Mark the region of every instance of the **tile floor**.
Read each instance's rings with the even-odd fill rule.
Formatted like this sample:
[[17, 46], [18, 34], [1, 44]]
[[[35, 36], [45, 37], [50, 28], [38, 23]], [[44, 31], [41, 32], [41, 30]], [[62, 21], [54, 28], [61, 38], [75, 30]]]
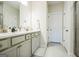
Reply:
[[60, 44], [58, 43], [48, 43], [48, 45], [45, 55], [45, 57], [68, 57], [68, 55], [65, 48]]
[[48, 46], [45, 48], [41, 48], [37, 49], [37, 52], [36, 50], [35, 55], [40, 55], [38, 56], [33, 56], [36, 57], [75, 57], [75, 55], [69, 56], [68, 55], [66, 49], [59, 43], [48, 43]]

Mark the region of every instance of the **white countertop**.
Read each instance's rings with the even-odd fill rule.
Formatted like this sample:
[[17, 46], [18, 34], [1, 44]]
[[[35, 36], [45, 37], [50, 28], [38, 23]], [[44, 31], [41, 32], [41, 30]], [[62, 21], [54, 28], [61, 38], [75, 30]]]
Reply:
[[34, 32], [38, 32], [40, 30], [36, 31], [22, 31], [16, 32], [4, 33], [0, 33], [0, 39], [2, 39], [10, 37], [17, 36], [30, 33]]

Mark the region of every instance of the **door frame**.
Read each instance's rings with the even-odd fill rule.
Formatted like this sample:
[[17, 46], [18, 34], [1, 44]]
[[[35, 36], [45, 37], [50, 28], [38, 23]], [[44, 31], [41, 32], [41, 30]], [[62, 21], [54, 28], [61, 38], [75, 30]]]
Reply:
[[74, 26], [74, 30], [75, 34], [74, 33], [75, 37], [74, 40], [75, 38], [74, 45], [74, 53], [77, 57], [78, 56], [76, 52], [76, 51], [77, 43], [76, 45], [77, 41], [76, 43], [77, 37], [76, 33], [77, 35], [77, 30], [76, 32], [77, 28], [77, 14], [75, 13], [77, 13], [76, 9], [76, 5], [78, 1], [75, 1], [74, 4], [74, 24], [75, 22]]

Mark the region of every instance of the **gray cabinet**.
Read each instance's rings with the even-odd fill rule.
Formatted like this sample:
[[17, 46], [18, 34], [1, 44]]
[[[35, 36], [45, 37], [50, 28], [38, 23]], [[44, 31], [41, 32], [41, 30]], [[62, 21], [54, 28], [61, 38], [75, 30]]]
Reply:
[[18, 50], [19, 50], [19, 57], [30, 57], [31, 55], [31, 40], [29, 40], [25, 41], [22, 45], [21, 43], [20, 46]]
[[5, 53], [7, 57], [16, 57], [18, 55], [17, 52], [17, 48], [14, 48]]
[[[26, 35], [21, 36], [13, 37], [11, 38], [13, 39], [9, 38], [11, 39], [7, 39], [0, 41], [1, 48], [0, 49], [1, 53], [0, 51], [0, 56], [13, 57], [30, 57], [31, 55], [31, 39], [30, 34], [28, 34]], [[4, 51], [2, 51], [3, 49]], [[25, 37], [26, 36], [26, 39]], [[4, 45], [4, 43], [5, 43], [5, 44]], [[5, 49], [6, 50], [4, 50], [4, 49]]]
[[0, 50], [2, 50], [10, 47], [10, 39], [8, 38], [6, 39], [4, 39], [0, 41]]
[[25, 41], [25, 35], [21, 36], [15, 37], [12, 38], [12, 45], [18, 44], [19, 43], [23, 41]]
[[11, 57], [30, 57], [31, 55], [31, 40], [28, 40], [15, 46], [6, 50], [7, 51], [3, 51], [0, 55], [2, 56]]
[[32, 56], [32, 52], [33, 54], [37, 48], [38, 49], [40, 46], [40, 36], [39, 32], [35, 32], [30, 35], [29, 33], [24, 35], [13, 37], [0, 41], [0, 46], [1, 44], [0, 49], [0, 57], [2, 56], [6, 57], [4, 56], [9, 57], [31, 57]]
[[18, 51], [17, 46], [14, 47], [10, 48], [0, 53], [1, 56], [11, 57], [15, 57], [18, 56], [17, 49]]
[[33, 33], [32, 36], [32, 55], [40, 46], [40, 38], [38, 37], [40, 37], [39, 33]]

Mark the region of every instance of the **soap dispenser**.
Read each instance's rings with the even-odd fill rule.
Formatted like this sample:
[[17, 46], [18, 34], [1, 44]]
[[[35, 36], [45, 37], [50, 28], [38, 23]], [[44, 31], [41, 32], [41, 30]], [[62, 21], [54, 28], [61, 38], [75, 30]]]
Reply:
[[11, 32], [11, 27], [9, 27], [8, 32]]

